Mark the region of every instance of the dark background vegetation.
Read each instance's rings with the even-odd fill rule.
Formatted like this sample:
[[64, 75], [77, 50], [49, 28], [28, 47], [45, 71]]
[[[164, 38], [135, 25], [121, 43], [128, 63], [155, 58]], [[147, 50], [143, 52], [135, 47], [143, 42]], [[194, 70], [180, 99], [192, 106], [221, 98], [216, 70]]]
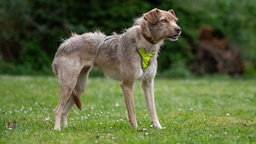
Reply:
[[161, 51], [159, 59], [159, 73], [164, 76], [181, 77], [191, 76], [189, 61], [193, 60], [194, 56], [191, 52], [190, 42], [197, 43], [198, 39], [198, 28], [203, 25], [207, 25], [219, 30], [226, 35], [231, 42], [236, 44], [240, 49], [244, 60], [245, 68], [245, 76], [254, 76], [256, 72], [255, 66], [256, 64], [256, 22], [255, 18], [256, 14], [256, 0], [237, 1], [231, 0], [199, 0], [195, 1], [187, 0], [111, 0], [107, 1], [97, 0], [67, 0], [63, 1], [55, 0], [0, 0], [0, 73], [5, 74], [20, 74], [31, 75], [36, 74], [45, 75], [52, 74], [51, 69], [51, 62], [62, 38], [68, 38], [72, 32], [80, 34], [85, 32], [99, 30], [109, 35], [114, 31], [119, 33], [133, 24], [133, 19], [156, 7], [165, 10], [174, 9], [179, 19], [178, 23], [183, 30], [181, 38], [175, 42], [167, 42]]

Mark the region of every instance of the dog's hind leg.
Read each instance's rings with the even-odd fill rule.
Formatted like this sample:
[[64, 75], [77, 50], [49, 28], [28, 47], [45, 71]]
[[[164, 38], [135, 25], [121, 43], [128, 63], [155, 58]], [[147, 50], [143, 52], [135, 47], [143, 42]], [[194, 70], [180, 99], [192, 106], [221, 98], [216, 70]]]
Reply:
[[62, 129], [60, 127], [61, 116], [65, 106], [70, 98], [73, 91], [76, 85], [79, 73], [81, 70], [80, 65], [78, 64], [73, 64], [77, 61], [73, 60], [75, 61], [62, 62], [58, 65], [57, 76], [60, 84], [61, 92], [61, 96], [57, 105], [57, 106], [54, 111], [55, 115], [55, 119], [54, 130], [58, 130]]
[[85, 66], [80, 73], [78, 78], [77, 81], [75, 88], [73, 91], [71, 96], [65, 106], [62, 113], [61, 119], [63, 127], [67, 127], [67, 120], [70, 109], [71, 109], [75, 102], [75, 98], [78, 99], [79, 103], [78, 105], [77, 103], [78, 108], [81, 109], [81, 107], [80, 98], [82, 94], [84, 91], [85, 87], [88, 77], [91, 67], [89, 66]]
[[61, 98], [59, 100], [57, 107], [55, 109], [55, 119], [54, 130], [59, 130], [61, 129], [60, 126], [61, 117], [63, 109], [65, 105], [70, 98], [71, 94], [73, 90], [73, 87], [72, 86], [68, 87], [70, 86], [61, 86]]

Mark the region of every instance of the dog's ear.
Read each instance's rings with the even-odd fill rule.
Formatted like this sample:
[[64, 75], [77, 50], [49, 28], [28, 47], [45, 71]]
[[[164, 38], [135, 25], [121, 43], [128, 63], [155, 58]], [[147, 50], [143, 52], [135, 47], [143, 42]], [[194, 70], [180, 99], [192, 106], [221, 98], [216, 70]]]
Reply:
[[149, 23], [154, 25], [158, 22], [159, 18], [159, 11], [160, 13], [159, 9], [156, 8], [152, 10], [145, 14], [144, 15], [144, 19], [149, 22]]
[[174, 16], [176, 17], [175, 13], [172, 9], [168, 11], [170, 13]]

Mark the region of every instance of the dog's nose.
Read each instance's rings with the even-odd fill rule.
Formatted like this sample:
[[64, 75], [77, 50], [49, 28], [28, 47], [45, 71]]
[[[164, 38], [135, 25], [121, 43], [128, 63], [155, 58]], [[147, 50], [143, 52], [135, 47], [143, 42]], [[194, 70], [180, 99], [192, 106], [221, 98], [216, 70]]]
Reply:
[[175, 31], [176, 33], [180, 33], [181, 32], [181, 28], [177, 27], [176, 26]]

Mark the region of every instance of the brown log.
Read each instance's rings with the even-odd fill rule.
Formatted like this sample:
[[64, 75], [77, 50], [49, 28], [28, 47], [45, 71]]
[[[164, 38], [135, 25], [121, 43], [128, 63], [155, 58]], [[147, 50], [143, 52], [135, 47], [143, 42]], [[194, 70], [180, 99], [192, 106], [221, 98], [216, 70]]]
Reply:
[[214, 32], [215, 32], [212, 28], [204, 26], [199, 28], [199, 44], [195, 47], [192, 48], [192, 52], [194, 53], [195, 57], [195, 58], [192, 63], [192, 71], [196, 74], [201, 74], [217, 72], [225, 74], [233, 75], [242, 74], [244, 70], [244, 66], [242, 57], [238, 47], [237, 47], [230, 43], [227, 37], [220, 37], [214, 36]]

